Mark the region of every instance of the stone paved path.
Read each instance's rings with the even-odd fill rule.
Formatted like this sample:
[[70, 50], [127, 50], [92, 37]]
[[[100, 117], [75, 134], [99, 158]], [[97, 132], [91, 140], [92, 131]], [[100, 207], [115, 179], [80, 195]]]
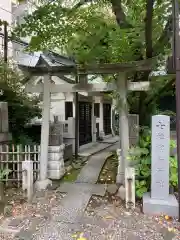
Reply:
[[76, 183], [90, 183], [94, 184], [97, 182], [99, 175], [100, 172], [105, 162], [105, 161], [110, 154], [106, 151], [110, 151], [110, 149], [114, 149], [114, 146], [107, 150], [94, 155], [95, 156], [90, 157], [89, 161], [87, 163], [82, 169], [75, 182]]
[[[82, 169], [75, 182], [75, 183], [71, 185], [70, 190], [72, 191], [66, 191], [68, 192], [66, 197], [62, 199], [61, 204], [61, 206], [59, 206], [52, 210], [51, 214], [54, 221], [63, 222], [75, 223], [79, 222], [82, 217], [86, 207], [93, 193], [97, 193], [95, 194], [98, 195], [98, 191], [95, 188], [100, 187], [101, 192], [105, 193], [103, 184], [102, 186], [93, 186], [97, 181], [101, 170], [104, 163], [108, 156], [110, 156], [110, 151], [116, 149], [116, 145], [109, 148], [108, 148], [104, 151], [96, 154], [90, 157], [89, 161], [87, 163]], [[81, 183], [87, 183], [84, 187], [80, 187], [78, 186], [83, 184]], [[74, 184], [75, 184], [79, 185], [73, 188]], [[61, 187], [57, 190], [61, 191]]]
[[98, 152], [102, 151], [109, 147], [113, 144], [114, 144], [113, 142], [109, 143], [105, 143], [101, 142], [100, 143], [96, 144], [98, 143], [94, 143], [92, 146], [83, 148], [81, 151], [80, 149], [79, 156], [88, 157], [97, 153]]

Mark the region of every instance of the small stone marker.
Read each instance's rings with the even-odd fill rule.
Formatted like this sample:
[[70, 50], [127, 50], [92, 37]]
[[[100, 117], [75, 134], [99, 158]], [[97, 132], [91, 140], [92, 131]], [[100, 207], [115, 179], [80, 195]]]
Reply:
[[133, 168], [127, 167], [125, 170], [125, 181], [126, 197], [126, 208], [131, 208], [131, 209], [135, 208], [135, 169]]
[[169, 168], [170, 146], [170, 117], [163, 115], [157, 115], [152, 117], [152, 137], [151, 142], [152, 140], [151, 153], [151, 194], [149, 193], [144, 194], [143, 199], [143, 209], [144, 213], [153, 214], [163, 214], [176, 217], [178, 216], [178, 204], [176, 199], [174, 195], [169, 195]]
[[117, 152], [118, 162], [118, 169], [116, 179], [116, 183], [121, 183], [121, 185], [124, 181], [124, 167], [123, 169], [124, 165], [122, 163], [121, 149], [117, 149], [116, 154]]
[[31, 201], [33, 194], [33, 161], [26, 160], [22, 162], [22, 172], [23, 170], [22, 175], [23, 175], [22, 178], [22, 185], [23, 191], [27, 190], [27, 198], [29, 202]]

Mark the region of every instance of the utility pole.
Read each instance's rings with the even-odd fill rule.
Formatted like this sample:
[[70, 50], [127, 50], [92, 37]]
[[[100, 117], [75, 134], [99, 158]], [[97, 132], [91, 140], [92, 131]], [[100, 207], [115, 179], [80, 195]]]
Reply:
[[7, 25], [8, 25], [6, 21], [4, 21], [4, 63], [7, 63], [8, 55], [8, 36]]
[[174, 61], [173, 61], [176, 73], [176, 80], [175, 84], [176, 88], [176, 123], [177, 141], [177, 151], [178, 171], [178, 193], [179, 199], [178, 197], [179, 207], [179, 222], [180, 220], [180, 42], [179, 29], [180, 31], [179, 24], [179, 5], [177, 0], [173, 0], [172, 9], [173, 7], [173, 38], [174, 42], [173, 51], [173, 57]]

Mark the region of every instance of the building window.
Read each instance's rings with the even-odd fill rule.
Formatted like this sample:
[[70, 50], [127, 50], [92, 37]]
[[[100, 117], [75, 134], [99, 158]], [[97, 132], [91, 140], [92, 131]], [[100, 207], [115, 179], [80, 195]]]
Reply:
[[100, 104], [98, 103], [94, 103], [94, 116], [98, 118], [100, 117]]
[[71, 102], [65, 102], [65, 119], [66, 121], [69, 117], [73, 117], [73, 103]]

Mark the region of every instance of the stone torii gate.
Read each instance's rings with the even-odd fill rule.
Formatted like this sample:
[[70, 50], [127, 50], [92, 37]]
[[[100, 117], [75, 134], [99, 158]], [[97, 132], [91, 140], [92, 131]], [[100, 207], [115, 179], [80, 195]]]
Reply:
[[[43, 65], [41, 66], [31, 67], [19, 65], [20, 69], [31, 74], [31, 76], [44, 76], [44, 83], [39, 84], [35, 86], [27, 83], [26, 88], [26, 92], [43, 92], [43, 106], [42, 115], [41, 138], [40, 166], [40, 177], [36, 184], [37, 189], [45, 189], [51, 182], [48, 178], [47, 174], [48, 156], [49, 129], [50, 109], [50, 93], [67, 92], [75, 92], [73, 93], [82, 92], [93, 92], [95, 93], [100, 92], [117, 90], [118, 91], [124, 106], [127, 105], [127, 91], [147, 91], [149, 87], [149, 82], [131, 82], [127, 81], [127, 74], [136, 71], [144, 71], [152, 69], [152, 59], [129, 63], [104, 64], [88, 65], [83, 67], [78, 65], [66, 66], [56, 66], [46, 67]], [[119, 111], [120, 139], [121, 157], [120, 169], [119, 176], [120, 174], [119, 182], [124, 184], [125, 174], [126, 160], [128, 152], [129, 146], [129, 137], [128, 114], [128, 110], [122, 107]], [[101, 75], [108, 74], [114, 74], [116, 73], [118, 74], [117, 81], [112, 83], [100, 83], [90, 84], [85, 80], [79, 82], [74, 84], [60, 84], [56, 85], [51, 83], [51, 76], [68, 75], [74, 75], [77, 80], [77, 76], [97, 74]], [[78, 121], [76, 112], [76, 117], [75, 121]], [[76, 101], [76, 105], [78, 104]], [[76, 142], [77, 144], [77, 137]], [[76, 108], [77, 111], [77, 105]]]

